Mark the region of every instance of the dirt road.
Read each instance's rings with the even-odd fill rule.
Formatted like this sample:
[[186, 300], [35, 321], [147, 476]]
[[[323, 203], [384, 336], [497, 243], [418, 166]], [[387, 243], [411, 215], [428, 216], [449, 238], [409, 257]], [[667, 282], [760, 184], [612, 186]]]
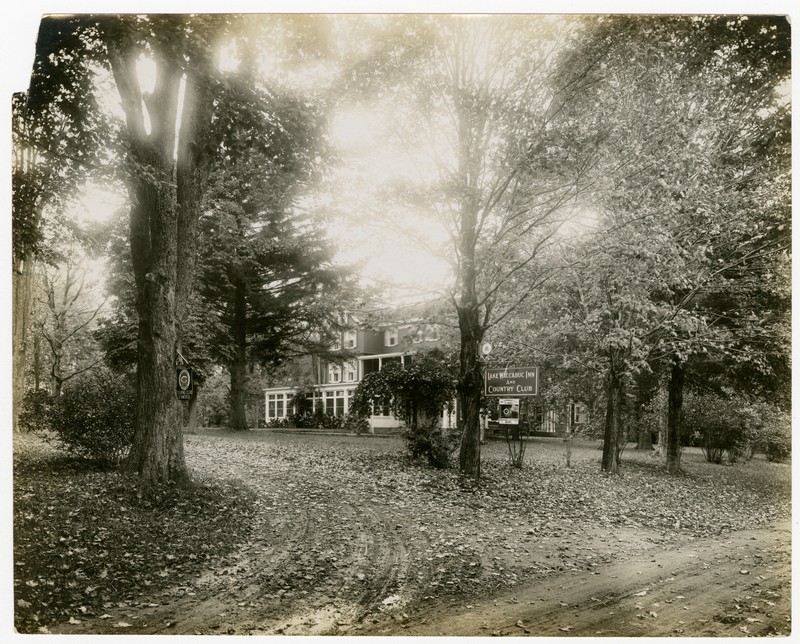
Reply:
[[790, 633], [791, 600], [790, 595], [790, 540], [787, 526], [780, 530], [743, 532], [687, 544], [676, 549], [638, 556], [588, 572], [561, 574], [461, 608], [443, 606], [419, 611], [398, 628], [378, 628], [376, 632], [384, 634], [433, 635], [474, 635], [671, 636], [760, 636]]

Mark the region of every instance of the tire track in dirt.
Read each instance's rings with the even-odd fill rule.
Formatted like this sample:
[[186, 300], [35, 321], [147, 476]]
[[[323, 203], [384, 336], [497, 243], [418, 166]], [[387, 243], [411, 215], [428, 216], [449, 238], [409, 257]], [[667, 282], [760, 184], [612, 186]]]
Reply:
[[[409, 535], [390, 523], [376, 499], [367, 504], [358, 495], [324, 479], [304, 480], [301, 486], [290, 464], [274, 460], [267, 476], [258, 463], [268, 461], [268, 454], [254, 446], [238, 462], [210, 468], [203, 473], [247, 481], [257, 496], [253, 530], [250, 540], [232, 557], [202, 575], [191, 584], [170, 589], [153, 602], [158, 606], [132, 607], [122, 616], [134, 625], [137, 633], [212, 634], [303, 634], [346, 632], [383, 606], [383, 600], [402, 591], [409, 572], [410, 556], [404, 544]], [[61, 632], [119, 633], [110, 622], [85, 620], [80, 629], [65, 625]], [[305, 499], [303, 508], [286, 503], [288, 497]], [[337, 533], [318, 526], [339, 526]]]
[[558, 575], [499, 594], [491, 600], [476, 602], [468, 608], [439, 605], [418, 613], [400, 629], [387, 625], [365, 630], [364, 634], [403, 635], [618, 636], [743, 636], [788, 635], [791, 631], [791, 539], [789, 525], [781, 525], [777, 529], [734, 533], [720, 537], [706, 539], [604, 566], [597, 571]]

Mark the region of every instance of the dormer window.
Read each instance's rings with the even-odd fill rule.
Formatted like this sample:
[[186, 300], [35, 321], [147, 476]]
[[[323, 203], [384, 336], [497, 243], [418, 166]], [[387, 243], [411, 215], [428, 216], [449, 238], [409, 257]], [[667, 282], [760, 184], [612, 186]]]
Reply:
[[345, 364], [345, 382], [353, 382], [357, 380], [357, 365], [356, 361], [350, 361]]
[[329, 365], [329, 382], [333, 383], [337, 383], [341, 382], [342, 372], [341, 368], [337, 365]]
[[384, 331], [385, 346], [389, 347], [398, 345], [398, 332], [397, 328], [392, 328]]
[[345, 348], [351, 349], [356, 347], [357, 343], [357, 330], [349, 330], [344, 332], [344, 344]]
[[420, 343], [422, 342], [424, 338], [423, 329], [421, 328], [417, 328], [413, 336], [413, 343]]

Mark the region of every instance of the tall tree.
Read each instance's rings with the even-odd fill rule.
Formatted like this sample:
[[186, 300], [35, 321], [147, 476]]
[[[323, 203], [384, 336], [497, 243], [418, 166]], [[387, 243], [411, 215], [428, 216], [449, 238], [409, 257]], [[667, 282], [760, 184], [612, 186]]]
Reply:
[[[125, 115], [124, 141], [127, 152], [127, 177], [131, 199], [130, 222], [130, 247], [135, 279], [138, 334], [136, 428], [128, 465], [140, 474], [143, 483], [154, 484], [184, 479], [188, 476], [183, 451], [182, 429], [174, 387], [176, 355], [180, 348], [182, 321], [186, 315], [196, 251], [196, 232], [203, 187], [215, 151], [214, 99], [222, 90], [221, 76], [215, 64], [214, 51], [229, 22], [228, 16], [161, 16], [102, 17], [90, 22], [102, 42]], [[137, 66], [142, 58], [155, 66], [153, 90], [145, 90]]]
[[[292, 207], [307, 170], [292, 166], [303, 165], [296, 158], [304, 147], [296, 141], [272, 141], [277, 147], [269, 154], [246, 152], [234, 162], [222, 164], [214, 174], [201, 227], [204, 239], [210, 241], [202, 248], [199, 291], [210, 312], [214, 331], [213, 354], [229, 369], [231, 408], [229, 422], [234, 430], [248, 429], [245, 411], [247, 368], [253, 362], [276, 365], [299, 355], [329, 353], [334, 331], [340, 327], [339, 319], [354, 292], [344, 293], [345, 273], [333, 264], [333, 250], [319, 224]], [[284, 123], [283, 132], [291, 131], [290, 123]]]
[[[742, 332], [759, 335], [766, 330], [757, 318], [748, 327], [718, 323], [730, 314], [716, 315], [707, 306], [710, 293], [737, 291], [743, 283], [735, 277], [771, 265], [774, 272], [785, 260], [788, 195], [788, 145], [781, 128], [786, 106], [778, 91], [786, 81], [786, 44], [781, 20], [760, 21], [748, 28], [748, 19], [684, 18], [601, 18], [590, 36], [591, 47], [576, 50], [572, 55], [598, 61], [583, 78], [586, 93], [569, 107], [583, 112], [583, 121], [594, 121], [602, 141], [591, 205], [600, 215], [591, 240], [582, 245], [587, 267], [602, 263], [574, 280], [573, 328], [590, 332], [584, 339], [608, 353], [608, 402], [603, 469], [615, 472], [619, 464], [614, 455], [620, 425], [615, 411], [622, 383], [637, 372], [661, 360], [669, 374], [669, 395], [667, 463], [671, 472], [679, 469], [680, 404], [687, 360], [700, 353], [729, 353], [734, 334], [748, 345]], [[609, 326], [595, 325], [606, 315]], [[582, 67], [570, 61], [567, 70]], [[591, 296], [593, 286], [602, 290]]]
[[[423, 227], [404, 226], [418, 244], [445, 258], [451, 266], [455, 283], [450, 293], [460, 329], [460, 360], [458, 396], [463, 432], [459, 456], [460, 471], [470, 480], [480, 479], [480, 435], [479, 416], [483, 381], [477, 354], [478, 346], [488, 329], [514, 312], [549, 274], [548, 268], [512, 295], [514, 278], [534, 261], [568, 216], [586, 168], [584, 151], [572, 146], [564, 128], [555, 126], [573, 88], [560, 83], [554, 72], [558, 49], [572, 34], [570, 21], [558, 26], [544, 17], [492, 17], [479, 20], [452, 17], [399, 18], [383, 41], [377, 55], [364, 61], [356, 71], [369, 82], [379, 80], [392, 88], [387, 95], [397, 118], [391, 133], [416, 170], [416, 176], [396, 181], [393, 193], [405, 209], [429, 224]], [[440, 233], [431, 241], [431, 230]]]
[[51, 395], [60, 396], [64, 383], [96, 366], [102, 360], [98, 352], [93, 354], [91, 336], [92, 326], [106, 301], [99, 300], [88, 275], [87, 257], [77, 261], [69, 257], [65, 263], [55, 269], [41, 266], [39, 285], [41, 305], [47, 314], [41, 322], [39, 331], [49, 350], [50, 363]]
[[12, 341], [13, 363], [13, 426], [16, 431], [18, 410], [25, 384], [25, 367], [31, 336], [31, 309], [34, 295], [33, 288], [37, 262], [50, 260], [53, 256], [42, 235], [42, 222], [47, 213], [57, 214], [90, 173], [98, 169], [94, 154], [108, 135], [108, 123], [99, 115], [91, 88], [96, 76], [87, 60], [79, 55], [83, 48], [75, 22], [47, 19], [42, 22], [37, 40], [35, 58], [28, 92], [14, 95], [12, 101]]

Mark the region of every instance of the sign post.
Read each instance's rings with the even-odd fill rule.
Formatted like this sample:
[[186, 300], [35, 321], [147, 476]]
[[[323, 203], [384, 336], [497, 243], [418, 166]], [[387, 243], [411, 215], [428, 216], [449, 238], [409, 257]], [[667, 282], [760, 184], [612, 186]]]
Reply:
[[486, 367], [485, 372], [485, 386], [484, 393], [488, 396], [501, 396], [505, 397], [534, 396], [538, 395], [538, 367], [524, 367], [490, 368]]

